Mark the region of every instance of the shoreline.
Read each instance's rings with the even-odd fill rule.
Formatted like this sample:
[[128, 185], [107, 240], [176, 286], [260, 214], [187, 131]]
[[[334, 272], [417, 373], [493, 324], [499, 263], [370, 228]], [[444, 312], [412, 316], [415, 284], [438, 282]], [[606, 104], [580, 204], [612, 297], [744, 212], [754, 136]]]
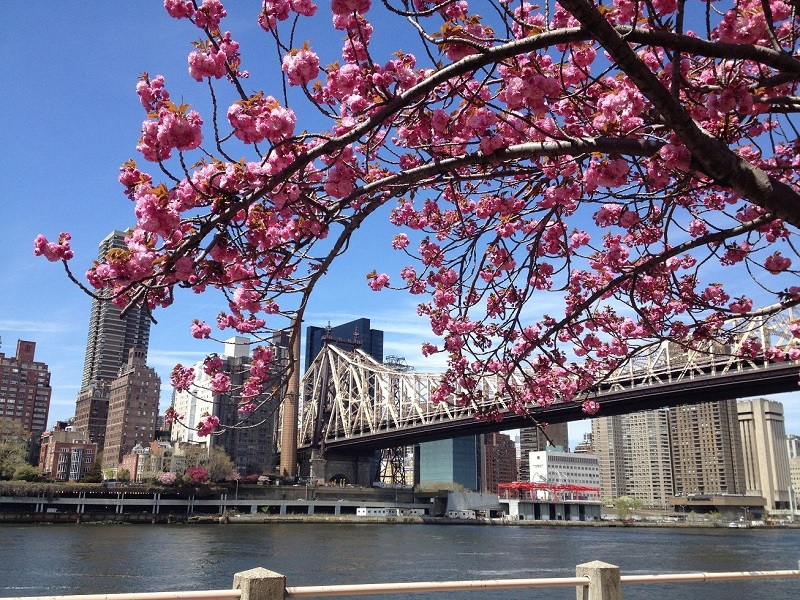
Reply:
[[[245, 514], [225, 515], [189, 515], [128, 513], [124, 514], [102, 513], [0, 513], [0, 525], [27, 524], [57, 525], [61, 524], [106, 525], [213, 525], [260, 524], [353, 524], [357, 525], [386, 524], [402, 525], [407, 524], [465, 525], [480, 526], [626, 528], [729, 529], [728, 522], [687, 521], [675, 522], [639, 521], [628, 523], [611, 520], [589, 521], [539, 520], [514, 520], [506, 518], [480, 519], [456, 519], [444, 517], [397, 516], [315, 515], [288, 514], [284, 515], [249, 515]], [[736, 529], [772, 530], [777, 529], [800, 529], [800, 523], [787, 523], [776, 525], [766, 524], [757, 526], [737, 527]]]

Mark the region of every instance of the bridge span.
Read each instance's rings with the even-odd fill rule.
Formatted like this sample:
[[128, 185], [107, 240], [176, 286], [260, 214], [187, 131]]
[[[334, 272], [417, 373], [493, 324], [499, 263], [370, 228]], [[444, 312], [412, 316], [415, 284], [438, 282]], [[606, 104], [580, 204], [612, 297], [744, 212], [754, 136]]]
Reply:
[[[580, 402], [555, 403], [548, 407], [530, 407], [528, 415], [520, 416], [508, 408], [496, 392], [498, 380], [488, 377], [483, 383], [483, 398], [497, 398], [502, 421], [476, 419], [475, 407], [430, 402], [429, 398], [439, 379], [439, 374], [401, 371], [380, 363], [359, 350], [347, 351], [328, 344], [306, 372], [302, 384], [303, 401], [298, 447], [323, 452], [363, 454], [374, 450], [411, 445], [422, 442], [532, 426], [536, 423], [558, 423], [587, 419]], [[794, 319], [788, 310], [742, 327], [737, 343], [724, 346], [717, 344], [701, 350], [687, 350], [673, 343], [663, 342], [616, 372], [591, 396], [601, 402], [600, 417], [665, 407], [799, 390], [800, 361], [770, 362], [764, 358], [746, 359], [739, 357], [739, 348], [745, 340], [757, 339], [763, 348], [775, 347], [787, 350], [798, 345], [788, 328]]]

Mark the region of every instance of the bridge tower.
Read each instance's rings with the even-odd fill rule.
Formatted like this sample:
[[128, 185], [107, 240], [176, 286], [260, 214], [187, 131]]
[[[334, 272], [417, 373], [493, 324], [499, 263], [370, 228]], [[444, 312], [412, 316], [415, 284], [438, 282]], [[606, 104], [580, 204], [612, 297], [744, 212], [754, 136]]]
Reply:
[[[289, 371], [290, 377], [287, 383], [286, 394], [283, 404], [283, 410], [281, 436], [281, 447], [279, 471], [281, 476], [293, 477], [297, 476], [297, 440], [300, 384], [300, 328], [292, 326], [289, 331], [291, 331], [290, 338], [291, 349], [289, 358], [290, 366]], [[297, 325], [293, 320], [293, 325]]]
[[[299, 456], [301, 475], [342, 484], [352, 484], [368, 486], [378, 479], [380, 454], [374, 450], [360, 453], [335, 453], [326, 450], [323, 443], [314, 444]], [[349, 352], [361, 350], [376, 361], [383, 362], [383, 331], [371, 328], [370, 320], [365, 317], [333, 327], [329, 323], [326, 328], [308, 327], [306, 338], [306, 369], [310, 367], [327, 346], [331, 345]], [[315, 427], [318, 443], [323, 424], [330, 415], [330, 406], [335, 390], [330, 387], [331, 379], [335, 374], [330, 372], [332, 366], [328, 362], [322, 366], [318, 383], [321, 387], [319, 399], [320, 404]], [[313, 396], [304, 390], [303, 396], [308, 400]]]

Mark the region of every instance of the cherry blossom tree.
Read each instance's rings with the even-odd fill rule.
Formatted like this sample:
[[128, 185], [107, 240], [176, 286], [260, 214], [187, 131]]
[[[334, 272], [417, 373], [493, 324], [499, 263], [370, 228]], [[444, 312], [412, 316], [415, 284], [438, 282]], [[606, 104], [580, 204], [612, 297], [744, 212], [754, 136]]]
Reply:
[[[293, 336], [297, 336], [311, 294], [357, 231], [388, 215], [398, 234], [379, 241], [405, 256], [406, 268], [390, 273], [378, 263], [365, 282], [374, 290], [402, 289], [418, 298], [418, 313], [430, 321], [431, 335], [423, 354], [446, 353], [447, 365], [434, 401], [480, 404], [484, 415], [492, 416], [491, 399], [479, 397], [482, 377], [499, 377], [518, 411], [557, 401], [581, 401], [587, 414], [599, 409], [590, 391], [613, 370], [663, 339], [695, 349], [710, 341], [731, 343], [742, 320], [798, 305], [796, 229], [800, 224], [798, 108], [800, 5], [782, 0], [562, 0], [537, 4], [516, 0], [334, 0], [318, 7], [312, 0], [273, 0], [235, 4], [235, 10], [257, 21], [276, 53], [270, 78], [249, 79], [235, 33], [225, 28], [229, 10], [218, 0], [164, 0], [165, 10], [199, 38], [188, 56], [188, 71], [211, 108], [207, 113], [174, 101], [163, 76], [143, 74], [135, 87], [146, 114], [137, 148], [142, 158], [123, 164], [119, 178], [138, 218], [125, 251], [113, 251], [86, 274], [92, 290], [123, 306], [143, 304], [155, 312], [171, 305], [177, 289], [221, 292], [224, 308], [213, 325], [198, 320], [189, 327], [196, 338], [210, 337], [214, 328], [261, 336], [295, 318]], [[239, 393], [243, 413], [251, 412], [274, 358], [268, 346], [255, 347], [248, 381]], [[68, 233], [53, 242], [37, 237], [35, 253], [66, 263], [71, 257]], [[798, 359], [797, 349], [764, 347], [749, 339], [741, 352], [776, 360]], [[188, 369], [176, 368], [172, 383], [180, 389], [192, 383]], [[205, 434], [218, 426], [211, 416], [198, 425]], [[222, 375], [213, 384], [223, 393], [229, 384]]]

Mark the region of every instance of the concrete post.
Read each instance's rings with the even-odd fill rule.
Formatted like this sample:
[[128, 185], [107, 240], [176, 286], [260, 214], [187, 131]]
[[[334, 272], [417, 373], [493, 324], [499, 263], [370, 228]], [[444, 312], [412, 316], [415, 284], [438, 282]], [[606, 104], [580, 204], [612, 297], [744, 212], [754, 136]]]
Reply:
[[285, 596], [286, 582], [285, 576], [263, 568], [259, 567], [245, 571], [236, 573], [233, 580], [233, 589], [241, 589], [241, 600], [284, 600]]
[[576, 600], [622, 600], [622, 594], [619, 567], [600, 561], [594, 561], [576, 566], [576, 577], [585, 576], [589, 578], [589, 587], [580, 586], [576, 588]]

